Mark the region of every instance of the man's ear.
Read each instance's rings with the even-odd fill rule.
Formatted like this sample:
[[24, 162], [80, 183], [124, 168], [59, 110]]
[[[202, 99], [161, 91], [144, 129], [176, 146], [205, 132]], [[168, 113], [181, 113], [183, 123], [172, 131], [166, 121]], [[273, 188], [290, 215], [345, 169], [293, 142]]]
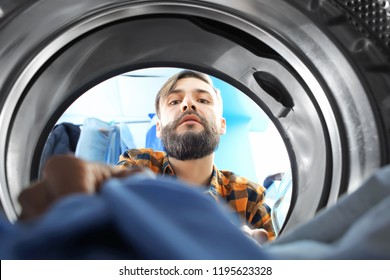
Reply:
[[221, 118], [221, 124], [220, 131], [220, 135], [224, 135], [226, 132], [226, 120], [225, 118]]
[[156, 122], [156, 136], [159, 138], [161, 138], [161, 134], [162, 128], [161, 122], [162, 121], [158, 120]]

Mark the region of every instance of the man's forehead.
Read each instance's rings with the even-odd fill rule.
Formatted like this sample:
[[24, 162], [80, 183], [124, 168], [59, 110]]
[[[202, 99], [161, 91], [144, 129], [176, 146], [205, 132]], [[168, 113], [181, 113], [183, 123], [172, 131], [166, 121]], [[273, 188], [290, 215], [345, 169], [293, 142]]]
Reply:
[[211, 96], [213, 92], [215, 92], [212, 86], [206, 82], [200, 79], [196, 78], [188, 77], [190, 78], [185, 78], [179, 79], [165, 95], [166, 96], [167, 96], [173, 93], [178, 93], [184, 91], [188, 89], [186, 85], [193, 82], [194, 84], [190, 86], [192, 92], [200, 92], [209, 93]]

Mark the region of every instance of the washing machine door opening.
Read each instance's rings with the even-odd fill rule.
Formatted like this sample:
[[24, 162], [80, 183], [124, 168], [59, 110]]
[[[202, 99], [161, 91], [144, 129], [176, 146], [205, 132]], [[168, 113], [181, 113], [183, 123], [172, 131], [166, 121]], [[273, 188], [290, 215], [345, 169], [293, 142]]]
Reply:
[[[288, 230], [310, 219], [320, 209], [335, 202], [340, 194], [353, 189], [373, 170], [381, 164], [379, 139], [376, 126], [365, 126], [364, 137], [356, 140], [347, 136], [357, 132], [362, 133], [357, 125], [374, 120], [369, 102], [364, 102], [367, 93], [355, 71], [341, 51], [327, 39], [321, 30], [313, 29], [309, 38], [303, 27], [307, 18], [301, 17], [298, 21], [299, 10], [292, 10], [282, 19], [274, 14], [284, 12], [285, 3], [265, 4], [261, 8], [256, 6], [239, 7], [243, 13], [237, 14], [235, 10], [213, 5], [158, 4], [147, 1], [143, 3], [109, 6], [91, 13], [85, 13], [76, 20], [47, 37], [40, 49], [35, 49], [28, 54], [33, 58], [11, 85], [1, 113], [1, 156], [5, 159], [1, 167], [2, 175], [2, 203], [10, 220], [16, 220], [19, 211], [17, 197], [21, 190], [33, 179], [38, 177], [40, 160], [47, 137], [59, 118], [74, 101], [88, 90], [107, 79], [132, 71], [160, 67], [186, 68], [204, 72], [233, 86], [261, 108], [278, 131], [288, 152], [292, 177], [291, 206], [282, 230]], [[306, 53], [296, 47], [301, 43], [309, 47]], [[347, 109], [339, 105], [346, 100], [350, 103]], [[298, 40], [294, 42], [286, 37], [287, 33]], [[365, 118], [348, 118], [349, 114]], [[335, 75], [328, 77], [331, 68]], [[339, 78], [348, 75], [349, 81]], [[274, 10], [275, 5], [281, 5], [279, 10]], [[335, 68], [335, 57], [340, 67]], [[344, 90], [339, 97], [340, 87]], [[311, 53], [315, 48], [315, 57]]]

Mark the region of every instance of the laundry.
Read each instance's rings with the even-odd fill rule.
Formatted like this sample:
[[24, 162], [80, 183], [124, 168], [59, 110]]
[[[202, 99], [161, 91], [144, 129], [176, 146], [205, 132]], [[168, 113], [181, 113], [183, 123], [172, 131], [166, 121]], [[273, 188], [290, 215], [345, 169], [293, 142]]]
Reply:
[[71, 123], [65, 122], [56, 125], [51, 132], [45, 145], [42, 154], [40, 162], [40, 171], [45, 164], [49, 157], [55, 155], [72, 153], [73, 154], [75, 153], [77, 145], [80, 135], [80, 127]]
[[98, 195], [72, 195], [62, 199], [44, 216], [32, 222], [11, 224], [4, 220], [0, 220], [0, 259], [219, 259], [390, 259], [390, 253], [390, 166], [380, 170], [368, 180], [355, 192], [344, 197], [334, 206], [321, 212], [311, 221], [280, 237], [275, 241], [262, 247], [256, 243], [239, 229], [240, 222], [225, 209], [226, 205], [217, 203], [198, 189], [186, 185], [177, 180], [161, 177], [154, 179], [142, 173], [122, 179], [108, 179]]
[[269, 258], [254, 241], [242, 233], [238, 226], [240, 222], [221, 205], [198, 189], [183, 185], [180, 181], [169, 178], [150, 179], [143, 174], [139, 174], [123, 179], [112, 179], [107, 182], [100, 193], [96, 195], [71, 195], [58, 202], [48, 213], [38, 220], [24, 224], [20, 223], [12, 225], [1, 219], [0, 224], [0, 259], [6, 259], [265, 259]]
[[134, 140], [130, 131], [126, 124], [120, 122], [119, 126], [114, 122], [108, 123], [96, 118], [85, 118], [75, 153], [76, 156], [88, 161], [93, 161], [108, 164], [115, 165], [118, 161], [120, 154], [131, 148], [135, 148]]
[[287, 259], [390, 259], [390, 217], [388, 214], [390, 210], [390, 165], [381, 169], [363, 183], [361, 187], [351, 194], [343, 197], [331, 208], [323, 210], [312, 220], [285, 235], [283, 235], [274, 242], [264, 247], [268, 253], [277, 255]]

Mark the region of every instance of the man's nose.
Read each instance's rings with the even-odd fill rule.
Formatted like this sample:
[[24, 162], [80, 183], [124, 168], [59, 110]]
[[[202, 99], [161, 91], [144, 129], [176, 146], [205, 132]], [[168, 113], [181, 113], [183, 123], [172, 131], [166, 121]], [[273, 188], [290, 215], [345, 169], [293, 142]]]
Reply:
[[195, 111], [197, 110], [196, 103], [190, 98], [185, 98], [182, 102], [182, 112], [184, 112], [188, 110], [189, 109], [191, 109]]

